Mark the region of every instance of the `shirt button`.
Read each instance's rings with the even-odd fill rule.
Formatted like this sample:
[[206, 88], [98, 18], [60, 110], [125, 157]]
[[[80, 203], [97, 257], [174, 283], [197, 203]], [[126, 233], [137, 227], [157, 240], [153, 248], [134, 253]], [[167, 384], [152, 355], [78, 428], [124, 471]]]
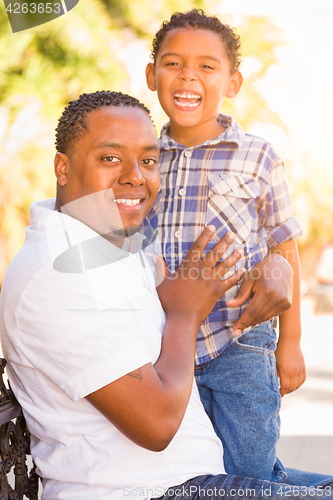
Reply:
[[235, 194], [239, 189], [239, 187], [237, 186], [233, 186], [232, 190]]
[[182, 196], [184, 196], [186, 193], [186, 189], [182, 188], [179, 190], [179, 195]]
[[192, 153], [190, 152], [192, 151], [185, 151], [184, 155], [187, 157], [190, 157]]
[[175, 232], [175, 236], [176, 238], [180, 238], [181, 234], [181, 230], [180, 232], [179, 230]]

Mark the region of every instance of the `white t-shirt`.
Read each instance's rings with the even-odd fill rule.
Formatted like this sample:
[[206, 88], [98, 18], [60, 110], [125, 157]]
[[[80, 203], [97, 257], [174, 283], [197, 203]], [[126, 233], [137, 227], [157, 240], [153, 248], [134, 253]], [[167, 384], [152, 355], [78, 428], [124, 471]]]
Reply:
[[89, 394], [149, 362], [155, 363], [159, 355], [165, 316], [157, 295], [152, 270], [139, 249], [142, 238], [138, 233], [127, 241], [131, 251], [121, 250], [97, 235], [94, 231], [75, 219], [54, 210], [55, 200], [45, 200], [31, 205], [31, 224], [27, 229], [26, 242], [9, 267], [4, 282], [1, 296], [0, 325], [3, 351], [8, 363], [8, 370], [12, 389], [23, 408], [25, 417], [32, 436], [32, 454], [43, 480], [43, 500], [119, 499], [130, 496], [155, 497], [162, 495], [167, 487], [175, 486], [197, 475], [224, 473], [221, 445], [202, 406], [195, 383], [184, 419], [171, 444], [162, 452], [152, 452], [138, 446], [124, 436], [96, 409], [84, 398]]

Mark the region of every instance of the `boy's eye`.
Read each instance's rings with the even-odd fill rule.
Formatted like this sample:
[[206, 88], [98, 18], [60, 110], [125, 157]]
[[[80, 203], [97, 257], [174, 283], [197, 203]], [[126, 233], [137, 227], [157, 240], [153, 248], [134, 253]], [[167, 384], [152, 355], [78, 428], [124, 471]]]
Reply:
[[206, 65], [201, 65], [201, 67], [205, 69], [209, 69], [214, 70], [214, 67], [210, 65], [204, 64]]
[[170, 62], [166, 63], [166, 66], [180, 66], [180, 63], [174, 62]]
[[120, 162], [121, 160], [116, 156], [109, 155], [109, 156], [103, 158], [103, 161], [110, 162]]

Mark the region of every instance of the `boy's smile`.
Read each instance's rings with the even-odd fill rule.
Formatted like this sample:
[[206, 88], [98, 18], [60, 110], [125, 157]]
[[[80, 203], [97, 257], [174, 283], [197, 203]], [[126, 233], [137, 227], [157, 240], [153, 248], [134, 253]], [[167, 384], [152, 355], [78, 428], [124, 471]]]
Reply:
[[199, 106], [201, 101], [201, 95], [190, 92], [176, 92], [174, 95], [174, 99], [175, 105], [181, 109], [193, 109]]
[[237, 71], [231, 75], [229, 61], [223, 42], [218, 34], [208, 30], [192, 28], [178, 28], [169, 32], [166, 36], [157, 55], [155, 67], [151, 62], [147, 67], [146, 72], [148, 87], [152, 90], [157, 90], [159, 100], [162, 107], [170, 119], [170, 136], [179, 143], [189, 146], [197, 145], [218, 136], [224, 130], [217, 122], [217, 117], [225, 97], [234, 97], [239, 91], [242, 81], [242, 75]]

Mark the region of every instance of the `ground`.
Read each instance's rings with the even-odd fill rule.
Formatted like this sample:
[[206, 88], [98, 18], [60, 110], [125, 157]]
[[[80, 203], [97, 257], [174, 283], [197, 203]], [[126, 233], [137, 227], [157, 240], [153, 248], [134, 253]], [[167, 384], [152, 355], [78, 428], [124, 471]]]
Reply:
[[315, 314], [315, 300], [310, 297], [305, 297], [302, 302], [302, 346], [307, 368], [307, 380], [300, 389], [282, 399], [281, 420], [281, 437], [278, 447], [278, 456], [286, 466], [316, 472], [320, 472], [333, 475], [333, 313]]

